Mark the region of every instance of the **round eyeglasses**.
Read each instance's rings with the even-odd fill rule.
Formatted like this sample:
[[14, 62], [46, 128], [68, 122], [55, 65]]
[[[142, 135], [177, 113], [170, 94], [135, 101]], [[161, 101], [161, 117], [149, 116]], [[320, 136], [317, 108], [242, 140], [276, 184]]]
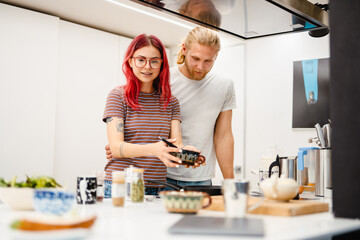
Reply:
[[144, 57], [133, 57], [135, 64], [136, 67], [141, 68], [145, 67], [147, 63], [148, 60], [151, 68], [156, 69], [161, 67], [162, 63], [163, 60], [159, 58], [154, 58], [148, 59]]

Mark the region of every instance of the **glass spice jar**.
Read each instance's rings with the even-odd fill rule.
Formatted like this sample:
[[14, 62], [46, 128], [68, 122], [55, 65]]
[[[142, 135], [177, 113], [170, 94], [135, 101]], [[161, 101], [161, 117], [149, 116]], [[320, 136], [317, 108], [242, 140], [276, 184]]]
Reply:
[[98, 202], [102, 202], [104, 197], [104, 184], [105, 172], [103, 171], [98, 171], [96, 172], [97, 180], [97, 186], [96, 201]]
[[125, 194], [125, 172], [121, 171], [116, 171], [112, 172], [112, 184], [111, 191], [113, 206], [120, 207], [124, 206]]
[[131, 187], [133, 176], [133, 169], [136, 169], [132, 166], [134, 165], [130, 165], [128, 169], [127, 167], [124, 171], [125, 173], [125, 189], [126, 187], [125, 201], [131, 201]]
[[134, 202], [143, 202], [144, 200], [145, 191], [144, 184], [144, 180], [143, 176], [144, 170], [145, 169], [135, 168], [133, 170], [131, 188], [131, 201]]

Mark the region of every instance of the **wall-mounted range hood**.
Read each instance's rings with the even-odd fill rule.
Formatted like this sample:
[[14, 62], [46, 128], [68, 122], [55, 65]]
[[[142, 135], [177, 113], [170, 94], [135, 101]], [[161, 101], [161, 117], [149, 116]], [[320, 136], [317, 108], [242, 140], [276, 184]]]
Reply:
[[140, 4], [166, 12], [187, 20], [219, 30], [244, 39], [248, 39], [278, 34], [303, 31], [309, 31], [310, 35], [316, 37], [326, 35], [329, 30], [329, 19], [327, 10], [328, 0], [251, 0], [131, 0]]

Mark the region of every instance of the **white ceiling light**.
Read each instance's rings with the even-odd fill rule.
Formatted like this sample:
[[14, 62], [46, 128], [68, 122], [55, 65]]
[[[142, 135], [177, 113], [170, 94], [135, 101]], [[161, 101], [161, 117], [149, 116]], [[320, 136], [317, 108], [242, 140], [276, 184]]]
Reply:
[[169, 22], [176, 25], [186, 28], [190, 30], [194, 28], [194, 26], [190, 26], [186, 24], [176, 21], [173, 20], [159, 15], [154, 14], [150, 12], [140, 9], [137, 7], [130, 6], [126, 4], [119, 2], [115, 0], [105, 0], [109, 2], [125, 8], [135, 11], [140, 13], [145, 14], [150, 16], [164, 21]]

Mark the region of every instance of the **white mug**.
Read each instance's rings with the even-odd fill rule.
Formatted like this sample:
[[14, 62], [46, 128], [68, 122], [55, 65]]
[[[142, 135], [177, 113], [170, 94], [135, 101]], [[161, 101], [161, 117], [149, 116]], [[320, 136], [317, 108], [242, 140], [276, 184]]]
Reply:
[[94, 176], [80, 176], [78, 177], [77, 178], [77, 190], [76, 195], [77, 203], [80, 204], [95, 204], [96, 202], [97, 182], [97, 178]]

